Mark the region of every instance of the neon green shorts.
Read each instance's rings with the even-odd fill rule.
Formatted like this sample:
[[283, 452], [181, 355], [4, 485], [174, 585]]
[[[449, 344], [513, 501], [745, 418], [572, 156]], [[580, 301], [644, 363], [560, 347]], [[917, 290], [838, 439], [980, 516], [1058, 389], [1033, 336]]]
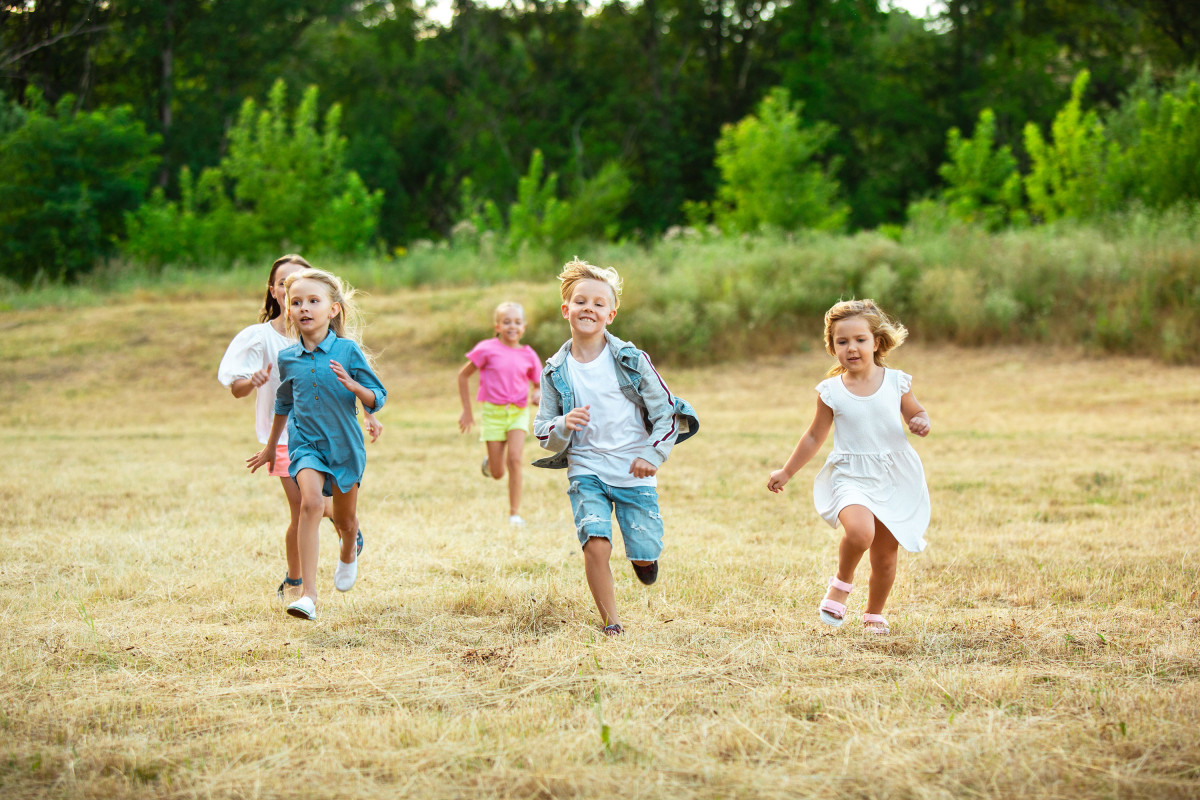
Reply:
[[514, 404], [498, 405], [483, 401], [482, 406], [480, 441], [505, 441], [509, 431], [517, 430], [528, 432], [530, 424], [529, 407], [520, 407]]

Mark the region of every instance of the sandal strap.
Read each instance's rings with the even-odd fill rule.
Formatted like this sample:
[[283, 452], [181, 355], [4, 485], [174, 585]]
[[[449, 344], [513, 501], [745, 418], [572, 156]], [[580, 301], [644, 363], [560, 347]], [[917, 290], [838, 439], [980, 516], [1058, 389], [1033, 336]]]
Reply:
[[863, 623], [881, 623], [887, 626], [887, 621], [881, 614], [864, 613], [862, 617]]
[[841, 591], [850, 592], [853, 590], [853, 584], [847, 583], [838, 579], [835, 575], [829, 578], [828, 584], [833, 587]]
[[846, 605], [829, 599], [823, 599], [819, 606], [819, 610], [827, 612], [840, 619], [845, 617], [846, 610]]
[[615, 623], [604, 626], [604, 633], [607, 635], [615, 635], [622, 634], [624, 631], [622, 625], [618, 623]]

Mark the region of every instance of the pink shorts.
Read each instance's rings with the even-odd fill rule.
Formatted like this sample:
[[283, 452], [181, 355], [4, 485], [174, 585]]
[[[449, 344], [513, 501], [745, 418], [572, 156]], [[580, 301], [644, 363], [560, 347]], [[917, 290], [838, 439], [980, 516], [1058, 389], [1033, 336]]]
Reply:
[[289, 471], [290, 461], [287, 444], [277, 445], [276, 452], [276, 459], [269, 475], [284, 478], [289, 477]]

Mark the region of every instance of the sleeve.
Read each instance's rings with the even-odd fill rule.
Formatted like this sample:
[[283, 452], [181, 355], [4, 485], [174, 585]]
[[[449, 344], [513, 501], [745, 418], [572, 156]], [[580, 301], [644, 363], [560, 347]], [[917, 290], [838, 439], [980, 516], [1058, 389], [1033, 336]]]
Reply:
[[901, 396], [908, 393], [911, 389], [912, 380], [912, 376], [902, 371], [897, 371], [897, 376], [899, 392]]
[[572, 433], [563, 423], [563, 412], [561, 396], [551, 380], [545, 380], [546, 376], [544, 370], [542, 374], [542, 392], [538, 410], [534, 423], [534, 433], [541, 447], [555, 453], [561, 453], [569, 447]]
[[280, 358], [276, 367], [280, 383], [276, 391], [274, 411], [275, 415], [287, 415], [291, 413], [294, 404], [293, 383], [286, 371], [284, 359]]
[[824, 404], [832, 409], [834, 408], [833, 389], [829, 378], [821, 382], [815, 387], [820, 399]]
[[527, 376], [530, 383], [541, 386], [541, 374], [543, 369], [543, 365], [540, 359], [532, 347], [527, 346], [527, 352], [529, 357], [530, 363]]
[[491, 340], [481, 340], [466, 354], [466, 358], [470, 360], [477, 368], [482, 369], [487, 363], [489, 359], [488, 344]]
[[258, 325], [245, 328], [234, 337], [221, 360], [218, 370], [218, 381], [227, 388], [236, 380], [252, 377], [253, 373], [263, 368], [264, 344], [259, 333]]
[[376, 415], [386, 402], [386, 390], [364, 355], [358, 345], [351, 342], [353, 346], [351, 349], [353, 366], [347, 370], [353, 379], [375, 394], [375, 405], [367, 410]]
[[642, 375], [640, 391], [650, 418], [651, 430], [649, 434], [649, 441], [638, 456], [657, 467], [666, 461], [680, 433], [678, 419], [675, 413], [675, 399], [645, 352], [640, 352], [638, 366], [639, 371]]

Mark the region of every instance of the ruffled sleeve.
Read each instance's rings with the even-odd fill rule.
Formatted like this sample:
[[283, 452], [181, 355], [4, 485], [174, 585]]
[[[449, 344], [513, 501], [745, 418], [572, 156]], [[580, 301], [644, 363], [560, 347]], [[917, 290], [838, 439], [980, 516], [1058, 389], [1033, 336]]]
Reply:
[[897, 377], [899, 393], [903, 395], [909, 392], [911, 388], [912, 376], [902, 371], [897, 370]]
[[819, 383], [815, 388], [822, 402], [831, 409], [834, 408], [834, 398], [833, 387], [831, 381], [835, 379], [826, 379]]
[[249, 378], [257, 371], [263, 368], [264, 346], [260, 332], [260, 325], [252, 325], [238, 333], [228, 347], [220, 363], [218, 370], [218, 379], [221, 384], [228, 387], [237, 379]]

